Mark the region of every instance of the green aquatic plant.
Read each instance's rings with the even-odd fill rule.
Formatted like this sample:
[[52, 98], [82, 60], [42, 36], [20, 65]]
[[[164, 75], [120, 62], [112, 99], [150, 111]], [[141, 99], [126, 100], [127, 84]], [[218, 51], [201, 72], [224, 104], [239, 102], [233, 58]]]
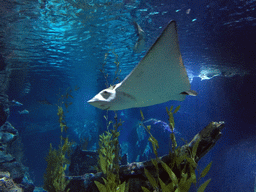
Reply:
[[[119, 143], [118, 138], [120, 134], [118, 130], [118, 128], [122, 125], [122, 121], [117, 119], [117, 114], [114, 115], [115, 123], [111, 122], [113, 121], [108, 121], [107, 126], [108, 130], [111, 124], [113, 125], [113, 129], [107, 131], [99, 136], [99, 165], [100, 169], [106, 176], [106, 178], [102, 178], [104, 182], [104, 184], [101, 183], [97, 181], [95, 181], [95, 183], [98, 188], [100, 192], [123, 192], [128, 191], [128, 186], [125, 182], [121, 183], [119, 176], [119, 168], [120, 170], [119, 163], [120, 159], [119, 152]], [[105, 119], [107, 120], [107, 118], [105, 115]]]
[[69, 163], [69, 159], [68, 161], [67, 156], [69, 154], [71, 147], [72, 143], [69, 140], [67, 136], [65, 137], [63, 136], [67, 134], [68, 127], [66, 124], [64, 112], [62, 105], [64, 105], [67, 111], [68, 106], [72, 104], [70, 101], [68, 104], [67, 100], [69, 97], [73, 98], [71, 94], [71, 89], [67, 89], [66, 94], [61, 96], [59, 103], [57, 115], [58, 115], [59, 119], [58, 119], [60, 127], [61, 132], [60, 143], [58, 149], [54, 149], [50, 143], [50, 147], [49, 152], [46, 158], [47, 164], [46, 172], [44, 175], [44, 189], [45, 189], [50, 192], [68, 192], [69, 190], [67, 187], [70, 181], [66, 179], [65, 174], [65, 172]]
[[[142, 123], [144, 120], [145, 119], [142, 111], [140, 110], [141, 117], [141, 121], [140, 125], [148, 132], [150, 136], [148, 140], [152, 145], [153, 151], [156, 157], [155, 159], [151, 159], [152, 164], [155, 166], [156, 170], [156, 175], [157, 179], [154, 178], [147, 169], [144, 169], [144, 172], [147, 178], [155, 191], [158, 192], [160, 188], [159, 187], [159, 182], [158, 182], [160, 178], [159, 175], [159, 169], [158, 164], [161, 160], [159, 159], [157, 150], [159, 147], [158, 142], [150, 132], [151, 127], [149, 124], [147, 127]], [[145, 192], [151, 192], [148, 189], [142, 186], [142, 190]]]
[[[104, 185], [96, 180], [95, 183], [98, 188], [100, 192], [123, 192], [128, 191], [128, 184], [125, 182], [121, 183], [119, 176], [119, 162], [121, 158], [119, 154], [119, 143], [118, 138], [121, 133], [117, 130], [123, 123], [120, 118], [118, 121], [116, 112], [114, 118], [115, 122], [108, 120], [108, 110], [104, 116], [107, 123], [107, 129], [104, 133], [99, 136], [99, 151], [98, 149], [99, 155], [98, 170], [103, 172], [107, 178], [103, 178]], [[108, 80], [109, 76], [105, 69], [107, 57], [108, 57], [108, 53], [105, 53], [104, 61], [102, 65], [102, 69], [100, 71], [103, 75], [105, 79], [105, 83], [106, 87], [109, 87], [120, 81], [119, 77], [121, 72], [117, 54], [113, 50], [109, 50], [114, 54], [115, 58], [115, 62], [114, 62], [116, 69], [111, 85]], [[112, 124], [112, 130], [109, 129]]]
[[174, 129], [175, 125], [173, 114], [177, 113], [180, 108], [180, 106], [178, 106], [172, 113], [173, 107], [172, 105], [168, 111], [168, 107], [166, 107], [166, 111], [168, 115], [169, 119], [168, 117], [169, 122], [169, 126], [171, 130], [171, 134], [170, 135], [172, 143], [172, 150], [174, 151], [177, 146], [176, 138], [174, 133]]
[[111, 50], [109, 51], [113, 53], [112, 54], [115, 56], [115, 60], [114, 62], [116, 69], [114, 76], [112, 80], [112, 83], [109, 83], [109, 74], [106, 72], [105, 67], [107, 63], [107, 59], [109, 54], [108, 52], [106, 53], [105, 54], [104, 61], [102, 65], [102, 69], [100, 69], [101, 74], [102, 73], [105, 80], [105, 82], [106, 88], [107, 88], [119, 82], [120, 82], [120, 73], [121, 73], [119, 60], [118, 59], [119, 57], [118, 56], [112, 48]]
[[[155, 159], [151, 159], [152, 164], [154, 165], [156, 169], [156, 173], [157, 177], [159, 177], [159, 173], [158, 162], [160, 162], [160, 159], [159, 159], [157, 150], [159, 147], [157, 139], [155, 139], [153, 135], [152, 135], [150, 131], [151, 127], [149, 124], [147, 127], [142, 123], [144, 120], [144, 116], [141, 110], [140, 111], [141, 117], [141, 121], [140, 126], [141, 126], [147, 131], [150, 136], [149, 139], [148, 139], [152, 146], [153, 150], [154, 153], [156, 158]], [[150, 173], [145, 169], [145, 174], [151, 178], [152, 177], [148, 174], [146, 173]]]
[[[161, 160], [157, 155], [158, 142], [157, 141], [150, 132], [150, 127], [144, 127], [150, 135], [149, 140], [151, 142], [154, 153], [156, 155], [156, 159], [151, 159], [152, 164], [156, 167], [156, 174], [154, 177], [146, 168], [144, 171], [146, 176], [154, 190], [156, 192], [160, 191], [165, 192], [185, 192], [189, 191], [192, 183], [195, 184], [198, 182], [196, 178], [196, 174], [197, 164], [195, 160], [196, 156], [197, 150], [200, 140], [199, 140], [194, 144], [192, 149], [187, 153], [182, 152], [180, 147], [177, 147], [176, 139], [174, 134], [174, 130], [175, 124], [173, 114], [177, 113], [180, 107], [179, 105], [172, 113], [173, 107], [169, 108], [171, 109], [166, 108], [167, 113], [169, 117], [169, 124], [171, 131], [170, 137], [172, 142], [172, 150], [169, 155], [170, 155], [171, 163], [167, 164]], [[169, 178], [164, 182], [159, 174], [159, 164], [164, 170], [168, 174]], [[206, 176], [211, 167], [212, 163], [211, 161], [206, 167], [200, 174], [199, 180]], [[211, 178], [202, 184], [197, 190], [197, 192], [203, 192], [211, 180]], [[145, 192], [150, 192], [150, 190], [142, 186], [142, 190]], [[141, 112], [142, 121], [144, 118], [143, 113]]]
[[66, 137], [64, 144], [62, 146], [60, 145], [58, 150], [53, 148], [51, 143], [48, 155], [46, 158], [47, 164], [46, 172], [44, 176], [44, 189], [45, 189], [50, 192], [65, 192], [70, 190], [66, 188], [69, 183], [69, 179], [68, 181], [65, 176], [65, 172], [69, 163], [68, 159], [66, 158], [66, 154], [70, 148], [70, 143]]

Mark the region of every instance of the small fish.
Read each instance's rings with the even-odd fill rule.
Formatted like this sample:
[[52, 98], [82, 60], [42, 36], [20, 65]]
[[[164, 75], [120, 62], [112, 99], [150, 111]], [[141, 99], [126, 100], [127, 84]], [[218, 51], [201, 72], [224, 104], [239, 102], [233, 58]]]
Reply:
[[29, 82], [27, 82], [23, 84], [23, 89], [20, 94], [20, 96], [24, 96], [28, 94], [30, 92], [31, 88], [31, 83]]
[[120, 116], [125, 116], [124, 112], [122, 111], [121, 110]]
[[37, 102], [41, 104], [50, 105], [54, 105], [47, 100], [45, 99], [43, 100], [38, 100]]
[[22, 106], [23, 104], [15, 100], [10, 101], [8, 102], [9, 106]]
[[29, 111], [25, 109], [26, 110], [20, 111], [17, 112], [21, 115], [28, 114], [29, 114]]
[[75, 86], [74, 90], [76, 91], [80, 89], [80, 87]]

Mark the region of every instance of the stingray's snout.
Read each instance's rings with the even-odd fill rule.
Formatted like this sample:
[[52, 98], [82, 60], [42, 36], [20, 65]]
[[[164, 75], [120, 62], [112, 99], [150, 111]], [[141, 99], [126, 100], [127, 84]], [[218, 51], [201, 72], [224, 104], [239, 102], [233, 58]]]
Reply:
[[90, 104], [93, 105], [99, 100], [97, 99], [93, 98], [89, 100], [86, 102]]
[[110, 107], [105, 104], [105, 103], [101, 101], [97, 98], [95, 98], [95, 97], [91, 99], [86, 102], [93, 106], [100, 109], [104, 110], [108, 110]]
[[102, 108], [100, 106], [100, 102], [97, 98], [93, 98], [89, 100], [86, 102], [93, 106], [97, 108]]

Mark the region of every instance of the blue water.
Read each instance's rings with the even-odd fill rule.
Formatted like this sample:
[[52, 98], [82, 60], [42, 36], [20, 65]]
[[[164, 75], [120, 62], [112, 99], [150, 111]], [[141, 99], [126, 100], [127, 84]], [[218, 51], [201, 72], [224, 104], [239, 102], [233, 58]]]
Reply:
[[[190, 79], [192, 88], [199, 93], [197, 97], [187, 97], [184, 102], [173, 101], [149, 107], [141, 108], [146, 120], [153, 118], [167, 123], [168, 119], [165, 107], [182, 105], [175, 117], [178, 144], [183, 145], [182, 138], [188, 141], [205, 126], [212, 121], [225, 121], [226, 125], [222, 137], [215, 146], [199, 163], [199, 168], [203, 169], [211, 160], [213, 164], [207, 177], [212, 179], [206, 191], [234, 192], [253, 191], [256, 173], [256, 116], [255, 88], [256, 34], [256, 1], [212, 1], [145, 1], [127, 0], [119, 1], [41, 0], [0, 0], [0, 53], [8, 67], [9, 80], [7, 92], [10, 100], [15, 99], [24, 105], [11, 107], [11, 114], [8, 120], [18, 130], [24, 145], [25, 165], [29, 167], [29, 173], [36, 186], [43, 186], [43, 176], [46, 166], [45, 156], [47, 155], [50, 143], [57, 147], [59, 143], [60, 132], [58, 123], [57, 108], [58, 100], [69, 86], [73, 89], [71, 103], [65, 117], [69, 128], [68, 132], [70, 139], [77, 143], [84, 137], [89, 140], [88, 149], [97, 150], [98, 142], [98, 135], [106, 130], [105, 112], [95, 108], [85, 102], [105, 87], [105, 79], [100, 70], [105, 62], [105, 70], [109, 75], [110, 84], [115, 72], [115, 62], [119, 62], [121, 71], [120, 77], [121, 81], [137, 64], [171, 19], [177, 22], [180, 46], [182, 57]], [[123, 152], [128, 152], [128, 159], [131, 162], [139, 159], [138, 155], [133, 150], [139, 138], [146, 134], [138, 130], [140, 119], [140, 109], [128, 109], [117, 113], [124, 122], [121, 130], [120, 141]], [[145, 48], [139, 53], [134, 53], [133, 48], [138, 38], [132, 21], [137, 22], [145, 32], [146, 36]], [[165, 139], [161, 144], [163, 149], [162, 154], [167, 153], [169, 140]], [[40, 104], [38, 101], [47, 99], [52, 105]], [[19, 114], [18, 111], [29, 110], [29, 114]], [[138, 160], [146, 160], [144, 155]], [[80, 89], [73, 91], [77, 85]], [[149, 149], [145, 151], [151, 153]]]

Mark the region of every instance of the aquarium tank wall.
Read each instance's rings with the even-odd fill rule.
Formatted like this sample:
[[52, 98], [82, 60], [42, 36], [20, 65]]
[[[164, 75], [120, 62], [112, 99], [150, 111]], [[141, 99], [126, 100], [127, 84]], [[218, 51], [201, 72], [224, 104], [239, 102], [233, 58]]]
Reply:
[[[126, 163], [150, 161], [156, 156], [150, 133], [158, 142], [157, 156], [161, 157], [172, 153], [172, 139], [174, 134], [178, 148], [187, 144], [211, 122], [225, 122], [225, 127], [221, 132], [222, 136], [216, 140], [216, 144], [197, 162], [197, 178], [211, 161], [211, 167], [204, 178], [192, 184], [189, 191], [197, 191], [201, 184], [210, 179], [205, 191], [210, 192], [239, 192], [243, 191], [255, 192], [256, 188], [256, 88], [256, 34], [256, 1], [235, 0], [227, 1], [200, 0], [192, 1], [98, 0], [0, 0], [0, 164], [1, 190], [44, 191], [72, 190], [71, 184], [77, 180], [83, 181], [81, 186], [77, 184], [76, 191], [83, 191], [86, 184], [86, 173], [96, 174], [103, 171], [99, 163], [105, 161], [103, 157], [107, 150], [112, 150], [112, 158], [106, 166], [116, 175], [107, 179], [116, 181], [116, 188], [124, 189], [128, 184], [117, 176], [122, 162], [121, 158], [125, 156]], [[114, 109], [104, 103], [94, 104], [86, 102], [108, 87], [110, 88], [100, 93], [100, 98], [105, 100], [116, 96], [117, 99], [110, 102]], [[170, 124], [166, 108], [181, 106], [173, 115], [175, 124]], [[54, 162], [55, 168], [48, 167], [47, 162]], [[118, 132], [110, 132], [115, 125]], [[107, 136], [101, 136], [106, 131], [111, 134]], [[105, 146], [98, 141], [109, 143]], [[54, 173], [57, 177], [49, 178]], [[98, 156], [99, 151], [103, 156]]]

